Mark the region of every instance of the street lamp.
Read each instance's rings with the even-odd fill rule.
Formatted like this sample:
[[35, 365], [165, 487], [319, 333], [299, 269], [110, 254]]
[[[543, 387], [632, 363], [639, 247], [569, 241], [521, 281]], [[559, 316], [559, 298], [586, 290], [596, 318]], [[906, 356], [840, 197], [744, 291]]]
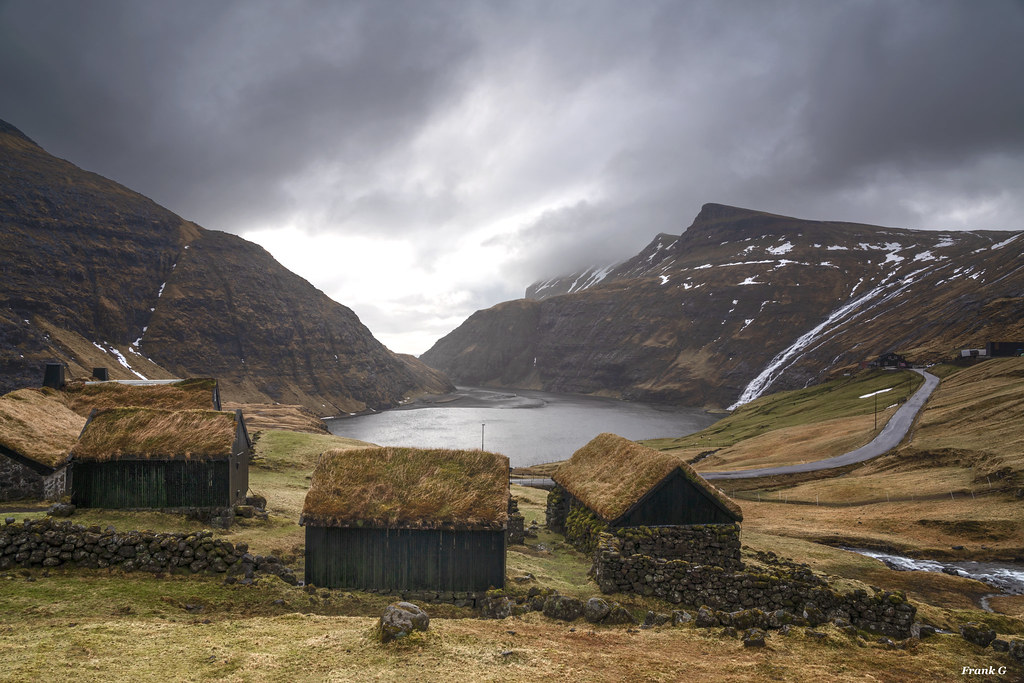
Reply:
[[481, 423], [481, 450], [485, 450], [484, 445], [485, 423]]

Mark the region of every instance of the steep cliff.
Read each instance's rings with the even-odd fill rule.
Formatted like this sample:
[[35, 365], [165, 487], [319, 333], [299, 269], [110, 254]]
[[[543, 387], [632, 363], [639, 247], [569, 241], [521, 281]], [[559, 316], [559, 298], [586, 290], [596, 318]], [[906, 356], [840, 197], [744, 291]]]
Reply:
[[322, 415], [388, 407], [418, 392], [442, 393], [452, 388], [447, 379], [411, 359], [398, 357], [380, 344], [354, 314], [275, 261], [264, 249], [234, 235], [203, 229], [116, 183], [51, 156], [9, 124], [0, 122], [0, 329], [0, 391], [40, 384], [44, 362], [55, 358], [69, 363], [73, 374], [88, 374], [92, 367], [110, 366], [114, 378], [189, 376], [217, 376], [227, 400], [298, 403]]
[[848, 223], [809, 221], [709, 203], [681, 236], [659, 235], [640, 254], [614, 267], [583, 272], [567, 276], [532, 285], [525, 300], [510, 302], [474, 314], [463, 325], [436, 343], [421, 359], [459, 381], [620, 396], [624, 398], [723, 408], [771, 390], [798, 387], [821, 379], [834, 371], [894, 350], [922, 363], [947, 358], [960, 348], [982, 346], [989, 340], [1024, 339], [1024, 261], [1020, 256], [1024, 233], [988, 231], [944, 232], [899, 229]]

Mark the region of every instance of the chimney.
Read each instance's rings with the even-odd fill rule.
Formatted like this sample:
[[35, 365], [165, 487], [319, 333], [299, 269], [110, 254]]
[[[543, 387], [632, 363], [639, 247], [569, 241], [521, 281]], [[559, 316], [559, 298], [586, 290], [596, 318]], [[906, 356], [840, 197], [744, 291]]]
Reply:
[[66, 366], [62, 363], [47, 363], [46, 365], [43, 383], [43, 387], [48, 387], [61, 390], [66, 383]]
[[99, 367], [97, 368], [93, 368], [92, 375], [93, 378], [99, 381], [109, 381], [109, 373], [108, 368], [104, 367]]

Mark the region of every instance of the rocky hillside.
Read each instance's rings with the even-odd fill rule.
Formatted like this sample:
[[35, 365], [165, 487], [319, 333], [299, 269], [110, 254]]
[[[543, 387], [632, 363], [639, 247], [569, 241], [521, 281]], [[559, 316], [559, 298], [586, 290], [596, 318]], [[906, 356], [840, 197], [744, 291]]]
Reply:
[[226, 400], [301, 404], [323, 415], [389, 407], [412, 394], [450, 390], [448, 380], [413, 358], [396, 356], [378, 342], [353, 313], [280, 265], [263, 248], [231, 234], [208, 230], [187, 221], [125, 187], [49, 155], [14, 127], [0, 122], [0, 392], [41, 383], [43, 363], [57, 358], [68, 363], [73, 376], [87, 376], [93, 367], [109, 366], [113, 378], [200, 376], [218, 377]]
[[1022, 233], [997, 231], [941, 232], [899, 229], [849, 223], [809, 221], [709, 203], [681, 236], [659, 235], [640, 254], [612, 268], [598, 268], [532, 285], [526, 298], [477, 312], [420, 358], [458, 382], [613, 395], [632, 399], [723, 408], [772, 390], [800, 387], [891, 350], [921, 363], [948, 357], [960, 348], [984, 346], [987, 340], [1024, 340], [1024, 266]]

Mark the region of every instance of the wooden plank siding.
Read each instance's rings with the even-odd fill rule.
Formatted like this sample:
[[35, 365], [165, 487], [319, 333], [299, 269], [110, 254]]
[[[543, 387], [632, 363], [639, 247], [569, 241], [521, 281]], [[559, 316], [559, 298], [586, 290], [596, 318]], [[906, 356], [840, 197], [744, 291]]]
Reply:
[[458, 530], [351, 528], [323, 527], [306, 525], [305, 582], [316, 586], [354, 590], [375, 589], [384, 591], [417, 590], [461, 592], [478, 591], [504, 587], [506, 568], [506, 534], [504, 530]]
[[687, 479], [679, 470], [675, 470], [647, 493], [619, 518], [611, 521], [612, 526], [619, 527], [677, 525], [706, 524], [730, 524], [737, 521], [736, 516], [703, 489]]
[[69, 473], [69, 488], [72, 492], [72, 501], [76, 506], [114, 509], [127, 508], [226, 507], [233, 502], [230, 486], [231, 464], [228, 460], [200, 461], [170, 460], [119, 460], [110, 462], [74, 462]]

